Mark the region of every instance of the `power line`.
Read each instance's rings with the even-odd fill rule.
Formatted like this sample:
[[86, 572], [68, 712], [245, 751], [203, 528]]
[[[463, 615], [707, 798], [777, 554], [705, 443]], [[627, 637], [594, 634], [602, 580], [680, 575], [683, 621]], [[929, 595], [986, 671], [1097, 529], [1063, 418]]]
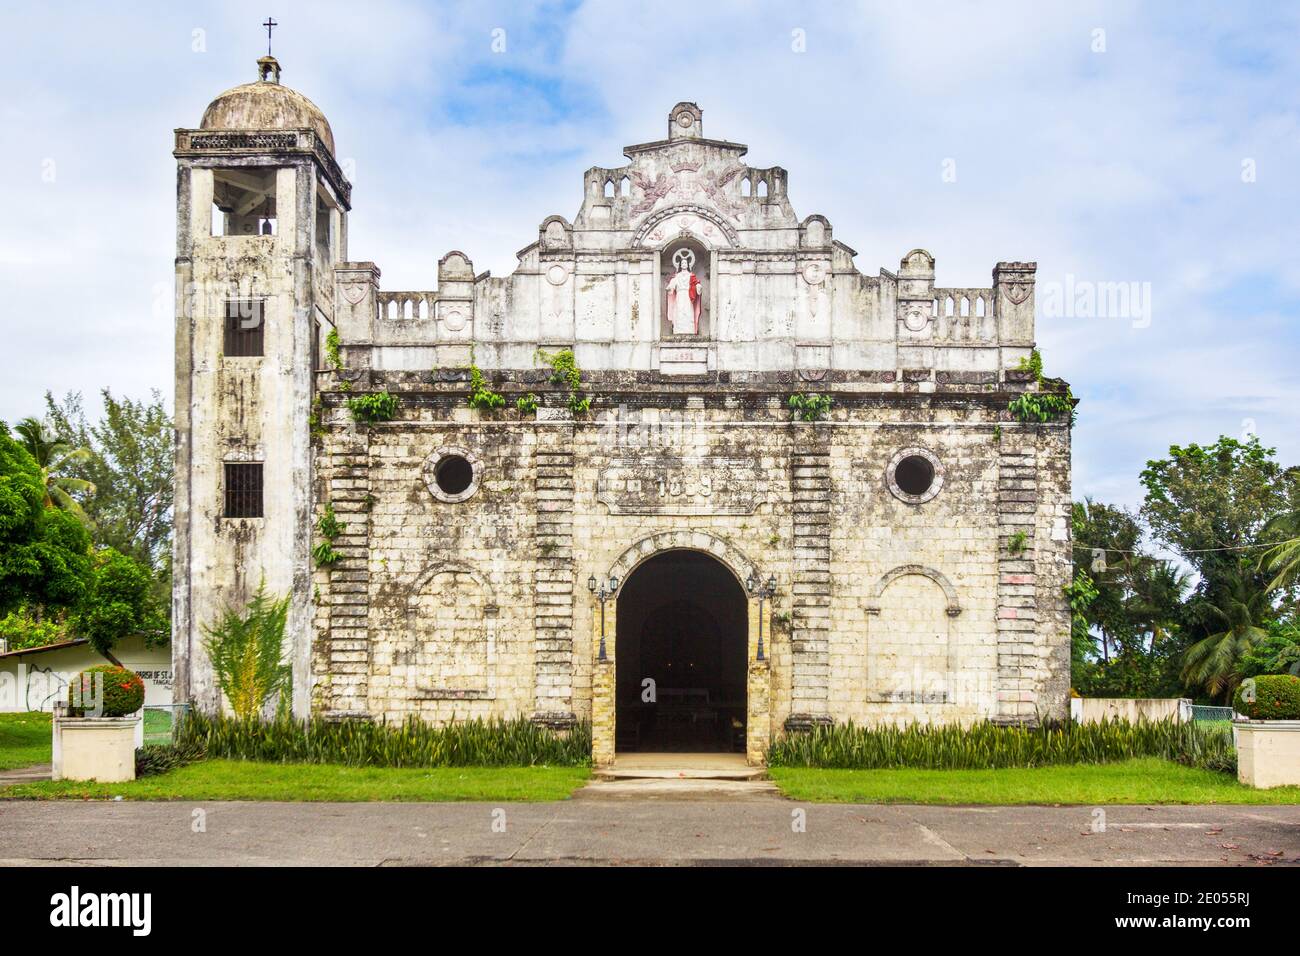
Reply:
[[[1257, 548], [1271, 548], [1300, 541], [1300, 537], [1296, 537], [1274, 542], [1257, 543], [1235, 546], [1226, 546], [1214, 548], [1198, 549], [1190, 549], [1178, 553], [1187, 554], [1208, 553], [1228, 551], [1239, 551]], [[1111, 552], [1121, 554], [1147, 554], [1143, 551], [1108, 547], [1095, 547], [1076, 544], [1072, 548], [1078, 550]]]

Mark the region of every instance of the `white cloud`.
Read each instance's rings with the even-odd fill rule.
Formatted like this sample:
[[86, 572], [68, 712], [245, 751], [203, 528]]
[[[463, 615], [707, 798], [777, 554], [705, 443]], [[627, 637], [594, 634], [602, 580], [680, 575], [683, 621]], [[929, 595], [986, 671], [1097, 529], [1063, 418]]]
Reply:
[[[546, 214], [576, 212], [585, 167], [619, 162], [622, 145], [661, 137], [670, 105], [684, 98], [700, 102], [708, 135], [747, 142], [752, 163], [787, 167], [796, 211], [825, 213], [868, 273], [920, 245], [936, 254], [940, 285], [983, 284], [997, 259], [1037, 259], [1041, 281], [1149, 281], [1155, 310], [1149, 329], [1118, 320], [1042, 318], [1038, 329], [1049, 371], [1068, 377], [1084, 401], [1076, 434], [1076, 493], [1136, 501], [1140, 466], [1172, 444], [1237, 433], [1248, 416], [1289, 463], [1300, 459], [1294, 419], [1300, 263], [1296, 256], [1298, 62], [1288, 48], [1300, 15], [1293, 9], [1098, 4], [827, 4], [794, 11], [789, 4], [733, 2], [674, 9], [612, 2], [564, 5], [368, 3], [336, 4], [281, 3], [275, 46], [288, 82], [320, 104], [332, 121], [341, 157], [356, 164], [350, 254], [380, 263], [386, 288], [429, 288], [442, 253], [460, 247], [481, 271], [508, 272]], [[152, 307], [171, 274], [174, 190], [171, 129], [194, 124], [215, 93], [252, 77], [265, 11], [242, 2], [178, 11], [162, 4], [117, 14], [87, 3], [55, 15], [37, 7], [0, 13], [6, 35], [43, 38], [12, 50], [0, 70], [9, 97], [2, 114], [12, 142], [0, 157], [0, 173], [11, 189], [0, 231], [0, 271], [6, 292], [6, 351], [19, 356], [0, 388], [0, 419], [36, 411], [43, 389], [171, 390], [171, 321]], [[491, 53], [491, 30], [506, 29], [507, 53]], [[206, 30], [207, 53], [190, 52], [195, 28]], [[1254, 160], [1258, 181], [1241, 182], [1242, 160]], [[1095, 28], [1106, 30], [1106, 53], [1091, 52]], [[944, 159], [956, 161], [956, 183], [939, 178]], [[55, 183], [40, 181], [46, 159], [56, 161]], [[806, 37], [806, 53], [790, 48], [796, 28]]]

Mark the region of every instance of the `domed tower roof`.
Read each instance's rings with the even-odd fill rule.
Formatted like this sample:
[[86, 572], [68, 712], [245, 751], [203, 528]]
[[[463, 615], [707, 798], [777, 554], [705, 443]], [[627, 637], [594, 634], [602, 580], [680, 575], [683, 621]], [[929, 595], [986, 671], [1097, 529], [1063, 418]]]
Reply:
[[273, 56], [258, 59], [258, 81], [237, 86], [217, 96], [205, 110], [200, 125], [201, 129], [239, 130], [296, 129], [306, 128], [314, 131], [332, 156], [336, 150], [331, 128], [322, 111], [304, 95], [280, 83], [280, 66]]

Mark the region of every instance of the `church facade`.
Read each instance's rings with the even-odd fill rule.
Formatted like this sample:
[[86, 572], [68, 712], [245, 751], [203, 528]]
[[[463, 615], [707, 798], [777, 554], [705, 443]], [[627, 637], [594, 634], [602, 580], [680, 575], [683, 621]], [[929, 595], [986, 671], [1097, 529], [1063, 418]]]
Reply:
[[688, 101], [671, 108], [666, 137], [624, 148], [622, 163], [585, 171], [577, 215], [546, 217], [507, 277], [477, 271], [465, 251], [447, 252], [426, 290], [385, 290], [378, 264], [351, 259], [346, 235], [352, 197], [326, 119], [312, 103], [280, 82], [280, 64], [265, 57], [256, 80], [214, 99], [197, 129], [178, 129], [177, 480], [173, 622], [177, 698], [214, 710], [221, 701], [203, 646], [204, 629], [225, 606], [245, 603], [259, 584], [290, 597], [288, 636], [295, 713], [354, 719], [527, 717], [560, 729], [590, 719], [598, 764], [625, 750], [737, 750], [757, 763], [774, 735], [829, 722], [1032, 720], [1065, 716], [1069, 683], [1070, 437], [1068, 420], [1023, 423], [1007, 407], [1050, 386], [1022, 367], [1034, 346], [1034, 262], [998, 261], [986, 288], [937, 287], [934, 257], [917, 248], [874, 276], [860, 272], [826, 216], [795, 214], [786, 169], [748, 165], [745, 145], [706, 137], [701, 109]]

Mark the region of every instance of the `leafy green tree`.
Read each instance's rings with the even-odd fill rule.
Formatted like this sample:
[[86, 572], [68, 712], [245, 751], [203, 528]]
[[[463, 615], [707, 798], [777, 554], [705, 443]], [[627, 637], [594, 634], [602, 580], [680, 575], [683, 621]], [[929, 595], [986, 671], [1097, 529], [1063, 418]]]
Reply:
[[69, 512], [46, 506], [46, 487], [41, 469], [29, 452], [13, 439], [6, 425], [0, 421], [0, 617], [25, 605], [36, 605], [52, 610], [73, 607], [83, 598], [91, 573], [90, 538], [85, 526]]
[[204, 625], [205, 634], [204, 645], [220, 687], [237, 719], [257, 718], [272, 698], [279, 694], [283, 703], [290, 678], [290, 667], [283, 659], [283, 644], [289, 601], [288, 595], [278, 598], [267, 595], [264, 580], [244, 611], [228, 607], [212, 626]]
[[1082, 610], [1075, 610], [1072, 631], [1074, 651], [1074, 687], [1082, 693], [1100, 696], [1163, 696], [1181, 693], [1178, 662], [1184, 646], [1177, 623], [1181, 598], [1187, 587], [1186, 575], [1144, 549], [1144, 530], [1138, 516], [1123, 508], [1086, 499], [1074, 505], [1075, 581], [1085, 576], [1094, 595]]
[[148, 647], [166, 643], [168, 636], [167, 617], [160, 605], [149, 570], [134, 559], [111, 548], [103, 548], [96, 553], [91, 583], [70, 621], [75, 634], [88, 640], [96, 650], [111, 660], [111, 650], [122, 638], [137, 634], [143, 636]]
[[[1265, 541], [1278, 543], [1264, 552], [1261, 558], [1261, 570], [1273, 575], [1268, 587], [1273, 590], [1295, 589], [1300, 583], [1300, 509], [1287, 511], [1272, 518], [1264, 527], [1262, 535]], [[1288, 476], [1294, 478], [1298, 468], [1288, 469]]]
[[1268, 540], [1264, 535], [1268, 524], [1295, 507], [1300, 491], [1295, 472], [1284, 471], [1274, 458], [1274, 450], [1263, 447], [1255, 436], [1244, 442], [1224, 436], [1212, 445], [1171, 446], [1167, 459], [1149, 461], [1140, 478], [1147, 492], [1141, 513], [1157, 539], [1175, 551], [1200, 577], [1180, 616], [1192, 642], [1185, 655], [1183, 677], [1191, 687], [1202, 688], [1212, 696], [1228, 698], [1236, 685], [1238, 660], [1265, 634], [1268, 623], [1277, 618], [1282, 609], [1269, 592], [1270, 575], [1261, 568], [1253, 548]]
[[47, 645], [71, 639], [65, 620], [66, 615], [62, 613], [51, 615], [46, 613], [38, 606], [24, 604], [0, 618], [0, 639], [10, 651]]
[[101, 392], [104, 412], [98, 422], [88, 422], [80, 393], [70, 393], [58, 402], [48, 392], [45, 397], [48, 427], [66, 443], [89, 449], [90, 456], [70, 470], [74, 476], [90, 482], [95, 489], [78, 497], [94, 524], [95, 543], [132, 557], [150, 568], [156, 580], [155, 592], [165, 607], [170, 590], [174, 461], [173, 456], [173, 422], [156, 390], [146, 402], [116, 397], [107, 388]]
[[92, 452], [84, 447], [73, 448], [63, 441], [49, 434], [39, 420], [29, 417], [17, 422], [13, 430], [22, 438], [22, 443], [40, 468], [45, 491], [45, 503], [47, 507], [56, 507], [70, 512], [85, 523], [91, 523], [76, 496], [94, 495], [95, 485], [88, 480], [74, 476], [73, 470], [89, 461]]
[[1300, 676], [1300, 626], [1290, 622], [1275, 622], [1270, 626], [1268, 635], [1258, 642], [1238, 662], [1238, 676], [1242, 679], [1270, 674], [1288, 674]]

